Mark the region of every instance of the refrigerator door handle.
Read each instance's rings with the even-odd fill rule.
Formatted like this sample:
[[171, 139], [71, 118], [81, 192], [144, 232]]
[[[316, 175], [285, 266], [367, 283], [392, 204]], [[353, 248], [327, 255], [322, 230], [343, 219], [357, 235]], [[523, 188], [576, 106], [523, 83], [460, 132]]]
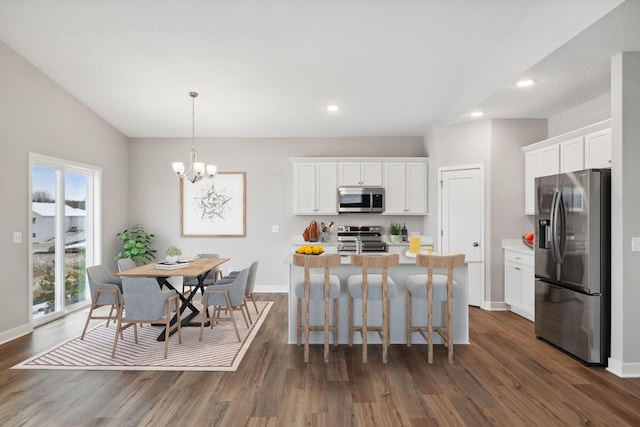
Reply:
[[550, 214], [550, 231], [551, 237], [550, 241], [551, 247], [551, 253], [553, 258], [554, 264], [559, 262], [558, 254], [557, 241], [557, 203], [559, 192], [556, 190], [554, 193], [551, 204]]
[[564, 260], [567, 238], [566, 239], [567, 218], [566, 207], [565, 207], [563, 198], [561, 193], [559, 193], [558, 202], [558, 212], [559, 216], [558, 227], [558, 263], [562, 264]]

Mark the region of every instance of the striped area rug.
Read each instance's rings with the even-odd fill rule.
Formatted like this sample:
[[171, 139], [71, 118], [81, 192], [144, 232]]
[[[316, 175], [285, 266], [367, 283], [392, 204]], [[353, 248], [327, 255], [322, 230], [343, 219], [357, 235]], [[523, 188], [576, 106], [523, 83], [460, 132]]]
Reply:
[[142, 328], [138, 327], [138, 344], [134, 343], [133, 328], [129, 328], [124, 331], [124, 340], [119, 340], [115, 358], [111, 358], [115, 329], [112, 322], [108, 328], [105, 321], [87, 332], [83, 341], [79, 336], [62, 343], [15, 366], [11, 369], [101, 370], [168, 370], [191, 371], [235, 371], [274, 303], [256, 300], [260, 314], [256, 314], [253, 304], [248, 305], [254, 324], [246, 328], [240, 312], [234, 312], [241, 339], [239, 343], [232, 324], [229, 320], [216, 325], [212, 329], [205, 328], [202, 342], [199, 341], [199, 327], [182, 327], [182, 344], [178, 343], [177, 332], [170, 337], [168, 357], [164, 360], [164, 342], [158, 342], [157, 338], [162, 329], [146, 324]]

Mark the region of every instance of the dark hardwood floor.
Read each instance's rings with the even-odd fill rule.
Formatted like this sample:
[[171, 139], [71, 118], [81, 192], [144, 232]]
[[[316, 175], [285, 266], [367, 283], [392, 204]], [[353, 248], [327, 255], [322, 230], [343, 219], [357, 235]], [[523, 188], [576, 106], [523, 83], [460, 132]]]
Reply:
[[621, 379], [600, 368], [590, 368], [534, 338], [533, 324], [509, 312], [491, 312], [470, 308], [470, 346], [455, 346], [455, 364], [447, 364], [446, 349], [436, 345], [433, 365], [426, 364], [426, 346], [390, 346], [388, 365], [381, 364], [380, 345], [369, 346], [369, 364], [362, 365], [360, 346], [332, 348], [328, 365], [323, 362], [322, 346], [311, 346], [310, 364], [303, 363], [303, 348], [287, 344], [287, 300], [284, 294], [262, 294], [258, 298], [277, 302], [238, 369], [234, 372], [62, 371], [12, 370], [11, 366], [55, 344], [80, 333], [87, 312], [81, 312], [39, 328], [31, 335], [0, 346], [0, 426], [161, 426], [168, 425], [191, 426], [278, 426], [301, 425], [334, 426], [385, 426], [488, 425], [511, 426], [594, 425], [599, 426], [640, 425], [640, 379]]

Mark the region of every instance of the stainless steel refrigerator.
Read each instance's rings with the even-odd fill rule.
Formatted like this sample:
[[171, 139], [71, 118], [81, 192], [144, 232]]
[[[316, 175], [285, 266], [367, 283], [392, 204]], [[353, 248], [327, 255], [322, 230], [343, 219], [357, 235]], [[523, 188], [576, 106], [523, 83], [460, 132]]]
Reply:
[[538, 337], [545, 340], [589, 364], [606, 365], [610, 347], [610, 197], [611, 178], [609, 169], [594, 169], [536, 178], [536, 186], [535, 303], [535, 332]]

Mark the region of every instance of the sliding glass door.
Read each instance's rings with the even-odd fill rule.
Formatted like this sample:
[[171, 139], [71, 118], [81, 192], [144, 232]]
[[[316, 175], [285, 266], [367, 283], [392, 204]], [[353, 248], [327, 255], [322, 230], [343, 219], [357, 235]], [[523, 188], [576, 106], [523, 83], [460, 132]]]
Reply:
[[92, 265], [95, 258], [94, 243], [94, 232], [96, 228], [93, 224], [95, 203], [93, 190], [98, 171], [86, 166], [81, 167], [62, 160], [33, 155], [31, 165], [31, 246], [32, 252], [31, 269], [32, 311], [34, 323], [39, 323], [43, 321], [58, 317], [86, 302], [90, 298], [86, 278], [86, 265]]

